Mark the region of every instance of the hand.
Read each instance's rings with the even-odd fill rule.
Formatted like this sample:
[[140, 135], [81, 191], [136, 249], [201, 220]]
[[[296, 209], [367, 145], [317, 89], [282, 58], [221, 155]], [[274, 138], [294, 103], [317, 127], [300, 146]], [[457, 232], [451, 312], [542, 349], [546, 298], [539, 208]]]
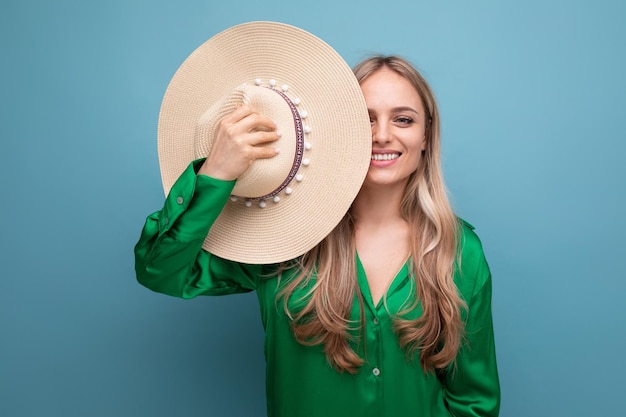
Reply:
[[277, 140], [281, 135], [276, 129], [275, 123], [267, 117], [261, 115], [250, 105], [239, 105], [233, 112], [222, 119], [219, 123], [211, 149], [208, 156], [198, 173], [222, 180], [233, 180], [241, 176], [256, 159], [272, 158], [279, 153], [279, 149], [271, 146], [260, 146]]

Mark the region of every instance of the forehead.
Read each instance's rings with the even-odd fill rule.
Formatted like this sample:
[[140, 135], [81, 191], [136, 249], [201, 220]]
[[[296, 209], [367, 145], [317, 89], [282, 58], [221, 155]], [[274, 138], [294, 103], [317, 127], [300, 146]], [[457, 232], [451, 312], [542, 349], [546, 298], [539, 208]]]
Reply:
[[423, 103], [417, 91], [410, 81], [397, 73], [387, 68], [383, 68], [369, 75], [361, 84], [361, 88], [363, 92], [367, 106], [372, 110], [405, 106], [411, 106], [423, 114]]

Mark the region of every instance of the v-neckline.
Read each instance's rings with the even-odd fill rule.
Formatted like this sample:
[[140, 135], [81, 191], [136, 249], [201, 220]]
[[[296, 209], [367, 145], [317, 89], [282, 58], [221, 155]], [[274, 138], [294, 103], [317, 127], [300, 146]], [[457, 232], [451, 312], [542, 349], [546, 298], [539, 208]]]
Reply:
[[404, 262], [392, 280], [387, 290], [381, 297], [375, 305], [374, 303], [366, 273], [357, 251], [356, 255], [357, 275], [357, 279], [361, 292], [366, 303], [373, 312], [377, 311], [383, 303], [385, 298], [392, 294], [404, 281], [408, 277], [409, 273], [408, 266], [410, 257]]

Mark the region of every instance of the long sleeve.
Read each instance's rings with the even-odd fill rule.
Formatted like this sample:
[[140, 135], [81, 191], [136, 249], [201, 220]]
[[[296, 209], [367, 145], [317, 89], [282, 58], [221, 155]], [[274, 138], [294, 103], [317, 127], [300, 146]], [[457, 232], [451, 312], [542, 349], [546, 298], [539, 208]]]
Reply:
[[477, 236], [470, 230], [466, 229], [461, 266], [461, 273], [458, 284], [467, 303], [467, 312], [464, 343], [456, 359], [455, 365], [445, 375], [445, 398], [450, 412], [457, 417], [495, 417], [499, 415], [500, 397], [500, 390], [496, 359], [491, 303], [492, 293], [492, 284], [490, 271]]
[[196, 174], [196, 170], [200, 167], [202, 159], [191, 164], [181, 175], [170, 191], [161, 210], [148, 216], [139, 240], [135, 247], [135, 269], [138, 282], [154, 291], [182, 298], [190, 298], [200, 295], [221, 295], [245, 292], [255, 289], [261, 270], [261, 266], [242, 264], [226, 260], [210, 254], [202, 249], [202, 245], [211, 226], [222, 210], [234, 186], [234, 181], [224, 181]]

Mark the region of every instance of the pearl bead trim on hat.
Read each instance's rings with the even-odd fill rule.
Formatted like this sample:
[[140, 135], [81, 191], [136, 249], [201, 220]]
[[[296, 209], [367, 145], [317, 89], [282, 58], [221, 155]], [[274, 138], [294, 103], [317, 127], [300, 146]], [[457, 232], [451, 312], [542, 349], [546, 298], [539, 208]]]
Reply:
[[[275, 88], [277, 84], [276, 80], [270, 79], [268, 88], [277, 93], [286, 101], [293, 115], [296, 137], [296, 150], [292, 167], [287, 177], [280, 186], [270, 193], [260, 197], [251, 198], [247, 198], [244, 203], [246, 207], [251, 207], [253, 201], [257, 201], [260, 208], [264, 208], [268, 205], [265, 200], [271, 198], [274, 203], [279, 203], [281, 200], [279, 193], [284, 191], [285, 195], [291, 195], [293, 190], [289, 185], [294, 178], [298, 182], [303, 181], [304, 177], [299, 171], [302, 166], [309, 166], [311, 162], [309, 158], [303, 158], [304, 151], [313, 149], [311, 143], [304, 140], [304, 136], [311, 132], [311, 127], [303, 124], [303, 119], [309, 117], [307, 111], [297, 109], [301, 102], [300, 98], [291, 99], [285, 94], [289, 89], [288, 84], [281, 84], [280, 90]], [[257, 86], [261, 86], [263, 82], [260, 78], [256, 78], [253, 83]], [[233, 202], [238, 202], [238, 197], [233, 195], [229, 198]]]

